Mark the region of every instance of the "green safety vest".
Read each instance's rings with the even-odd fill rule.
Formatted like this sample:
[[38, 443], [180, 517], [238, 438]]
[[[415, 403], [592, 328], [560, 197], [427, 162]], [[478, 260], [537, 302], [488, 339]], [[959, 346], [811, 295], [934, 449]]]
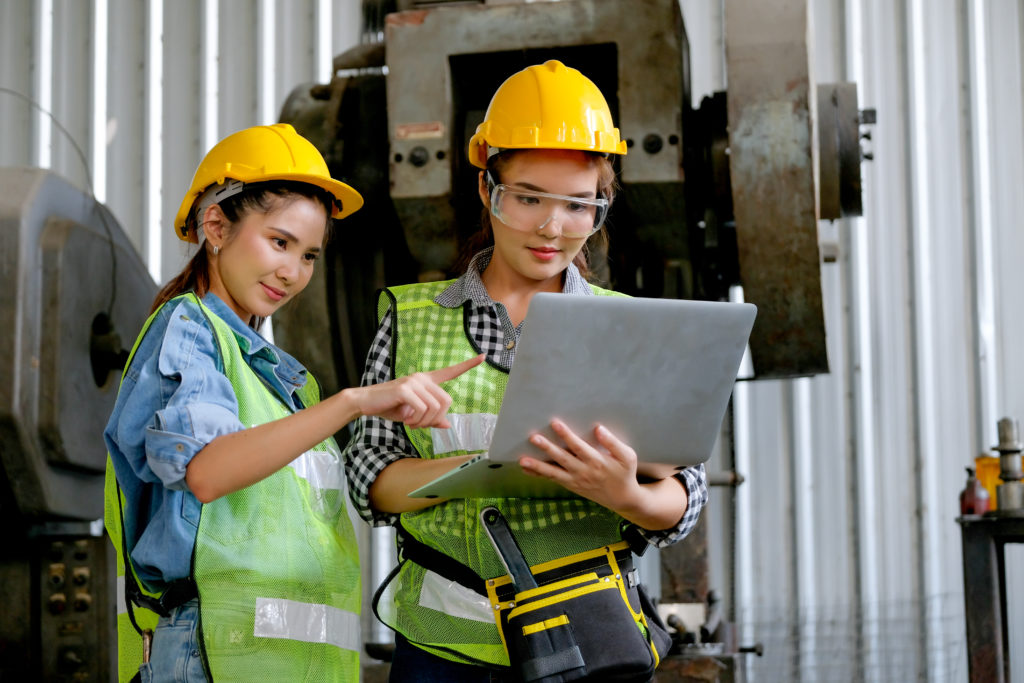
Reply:
[[[480, 510], [493, 504], [503, 512], [530, 566], [620, 541], [622, 518], [602, 506], [585, 499], [480, 499], [454, 499], [419, 511], [402, 513], [401, 524], [412, 537], [474, 570], [483, 580], [507, 573], [480, 524]], [[495, 623], [493, 611], [487, 598], [414, 562], [405, 560], [379, 592], [377, 615], [383, 622], [422, 648], [446, 659], [478, 664], [510, 664]], [[440, 368], [471, 358], [479, 353], [467, 335], [464, 319], [469, 307], [445, 308], [432, 300], [453, 281], [396, 286], [383, 291], [378, 303], [378, 319], [391, 309], [394, 377]], [[453, 400], [449, 413], [450, 429], [405, 429], [419, 456], [429, 459], [486, 451], [508, 381], [508, 373], [486, 362], [443, 385]], [[619, 295], [591, 285], [596, 295]]]
[[[359, 674], [361, 592], [357, 543], [345, 502], [344, 472], [338, 447], [330, 437], [266, 479], [202, 506], [193, 559], [193, 576], [199, 592], [200, 630], [204, 651], [213, 681], [357, 681]], [[220, 351], [223, 370], [235, 391], [241, 424], [252, 427], [287, 416], [292, 412], [263, 382], [245, 362], [233, 331], [193, 294], [185, 294], [197, 303], [211, 325]], [[118, 612], [119, 680], [129, 680], [142, 662], [141, 639], [125, 613]], [[105, 521], [118, 554], [119, 599], [123, 599], [124, 558], [122, 552], [118, 491], [108, 459]], [[319, 402], [319, 389], [308, 374], [306, 384], [296, 392], [306, 407]], [[142, 628], [156, 624], [156, 614], [136, 607], [135, 614]], [[151, 315], [133, 349], [133, 354], [153, 319]]]

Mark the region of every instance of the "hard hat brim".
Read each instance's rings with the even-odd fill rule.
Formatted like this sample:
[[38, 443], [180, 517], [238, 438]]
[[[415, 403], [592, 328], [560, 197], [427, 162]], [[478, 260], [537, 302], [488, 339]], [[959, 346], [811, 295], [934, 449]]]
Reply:
[[[271, 175], [262, 175], [257, 179], [235, 178], [245, 183], [261, 183], [275, 181], [290, 181], [301, 182], [321, 188], [333, 196], [339, 202], [333, 206], [331, 215], [332, 219], [342, 219], [354, 213], [363, 206], [364, 201], [360, 193], [350, 186], [337, 180], [302, 174], [273, 174]], [[194, 230], [189, 230], [187, 220], [195, 202], [207, 188], [202, 188], [185, 197], [176, 215], [174, 225], [176, 233], [180, 240], [197, 243], [199, 239]]]

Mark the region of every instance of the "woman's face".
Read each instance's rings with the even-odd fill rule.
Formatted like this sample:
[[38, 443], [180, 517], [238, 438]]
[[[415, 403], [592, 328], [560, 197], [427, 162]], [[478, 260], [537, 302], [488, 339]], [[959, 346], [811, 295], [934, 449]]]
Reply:
[[[562, 234], [562, 223], [568, 218], [560, 211], [555, 211], [544, 221], [538, 221], [536, 225], [507, 225], [491, 213], [495, 246], [490, 266], [500, 269], [503, 274], [526, 280], [533, 284], [542, 283], [554, 291], [560, 291], [562, 274], [585, 244], [587, 237], [567, 237]], [[586, 153], [575, 150], [525, 150], [514, 154], [500, 170], [500, 177], [494, 181], [515, 188], [590, 199], [595, 199], [599, 176], [599, 168]], [[490, 198], [482, 172], [479, 191], [484, 205], [490, 208]]]
[[[267, 318], [307, 286], [312, 276], [315, 261], [320, 254], [325, 236], [327, 218], [325, 208], [317, 202], [306, 197], [291, 195], [277, 200], [272, 210], [266, 213], [251, 210], [227, 231], [217, 230], [207, 221], [207, 233], [220, 247], [219, 254], [211, 258], [210, 289], [234, 310], [245, 323], [253, 317]], [[214, 211], [224, 217], [218, 207], [210, 207]]]

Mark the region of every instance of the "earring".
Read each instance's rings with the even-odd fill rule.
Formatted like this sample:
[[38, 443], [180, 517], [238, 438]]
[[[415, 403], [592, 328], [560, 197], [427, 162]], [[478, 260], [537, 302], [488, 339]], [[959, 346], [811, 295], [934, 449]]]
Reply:
[[218, 255], [220, 250], [220, 247], [216, 245], [214, 245], [213, 248], [213, 255]]

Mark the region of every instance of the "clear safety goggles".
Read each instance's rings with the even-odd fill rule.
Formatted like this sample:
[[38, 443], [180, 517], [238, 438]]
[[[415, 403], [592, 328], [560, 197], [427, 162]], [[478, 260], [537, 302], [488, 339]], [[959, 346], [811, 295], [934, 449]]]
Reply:
[[514, 229], [529, 232], [540, 230], [552, 220], [557, 220], [561, 228], [561, 235], [570, 238], [585, 238], [599, 230], [608, 214], [609, 201], [603, 198], [582, 198], [542, 192], [495, 183], [489, 173], [487, 179], [490, 190], [491, 213], [504, 224]]

